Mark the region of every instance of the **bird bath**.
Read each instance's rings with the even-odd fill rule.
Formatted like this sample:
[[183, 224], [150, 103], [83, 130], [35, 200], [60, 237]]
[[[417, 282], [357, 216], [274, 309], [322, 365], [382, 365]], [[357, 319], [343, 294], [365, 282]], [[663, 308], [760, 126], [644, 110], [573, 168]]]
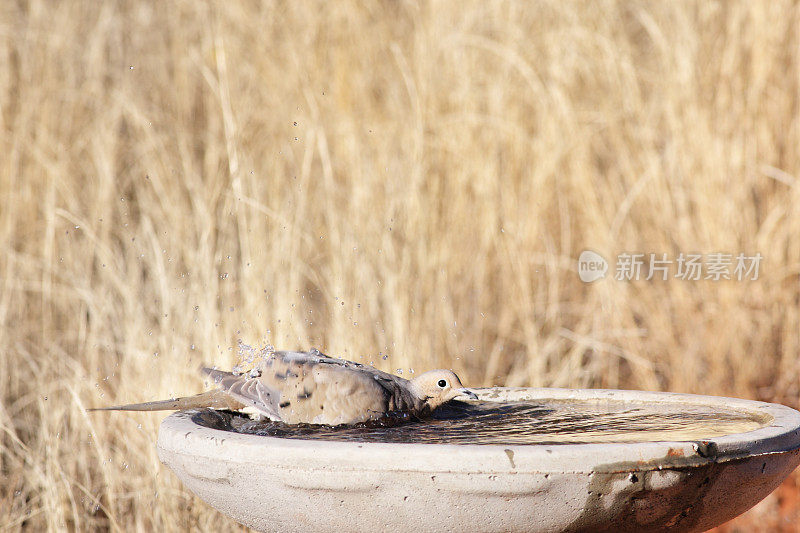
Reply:
[[[261, 531], [367, 531], [392, 530], [447, 531], [702, 531], [733, 518], [766, 497], [800, 462], [800, 412], [781, 405], [728, 398], [632, 391], [507, 388], [474, 389], [482, 402], [471, 415], [380, 429], [304, 431], [251, 425], [226, 413], [203, 411], [178, 412], [164, 419], [157, 439], [159, 456], [191, 490], [215, 508], [246, 525]], [[428, 435], [424, 427], [429, 424], [440, 428]], [[497, 423], [498, 418], [512, 421], [505, 428]], [[415, 425], [420, 431], [421, 444], [414, 437]]]

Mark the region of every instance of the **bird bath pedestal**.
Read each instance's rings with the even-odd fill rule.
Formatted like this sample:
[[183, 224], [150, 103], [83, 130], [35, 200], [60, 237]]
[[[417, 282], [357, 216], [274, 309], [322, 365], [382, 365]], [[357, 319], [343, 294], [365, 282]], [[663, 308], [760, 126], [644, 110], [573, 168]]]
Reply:
[[740, 413], [751, 425], [729, 435], [709, 430], [711, 437], [687, 434], [685, 439], [655, 429], [630, 440], [623, 431], [588, 443], [582, 438], [532, 444], [428, 444], [287, 439], [225, 431], [201, 425], [190, 412], [178, 412], [163, 420], [158, 439], [159, 456], [197, 496], [237, 521], [260, 531], [505, 531], [546, 532], [569, 531], [703, 531], [737, 516], [767, 496], [800, 462], [800, 413], [785, 406], [729, 398], [632, 391], [490, 388], [474, 390], [484, 402], [560, 402], [574, 409], [622, 404], [636, 412], [637, 406], [715, 410]]

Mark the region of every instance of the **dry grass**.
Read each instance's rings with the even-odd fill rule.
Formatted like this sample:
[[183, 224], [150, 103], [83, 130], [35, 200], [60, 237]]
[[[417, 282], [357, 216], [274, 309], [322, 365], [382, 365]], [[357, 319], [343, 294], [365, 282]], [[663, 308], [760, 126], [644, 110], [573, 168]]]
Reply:
[[[800, 7], [796, 2], [761, 2], [439, 3], [55, 2], [32, 0], [0, 3], [0, 480], [0, 529], [166, 531], [237, 529], [235, 525], [191, 496], [158, 461], [153, 446], [159, 415], [84, 412], [86, 407], [200, 390], [199, 363], [232, 364], [237, 340], [324, 351], [392, 368], [452, 366], [469, 384], [640, 388], [723, 394], [798, 403], [800, 329]], [[580, 282], [574, 269], [578, 254], [587, 246], [613, 259], [619, 252], [762, 252], [761, 278], [751, 282]]]

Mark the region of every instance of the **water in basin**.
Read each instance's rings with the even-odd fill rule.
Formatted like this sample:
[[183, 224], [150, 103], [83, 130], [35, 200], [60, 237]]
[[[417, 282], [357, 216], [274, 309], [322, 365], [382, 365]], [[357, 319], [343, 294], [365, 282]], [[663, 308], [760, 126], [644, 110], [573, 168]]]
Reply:
[[767, 416], [738, 410], [694, 404], [661, 402], [633, 402], [614, 400], [547, 400], [543, 401], [451, 403], [436, 411], [432, 418], [421, 420], [386, 419], [377, 422], [348, 427], [337, 427], [306, 425], [292, 426], [277, 422], [252, 420], [243, 414], [226, 411], [200, 410], [193, 414], [194, 421], [205, 426], [228, 431], [293, 439], [313, 439], [333, 441], [452, 444], [503, 444], [507, 445], [674, 441], [694, 441], [759, 429], [770, 422]]

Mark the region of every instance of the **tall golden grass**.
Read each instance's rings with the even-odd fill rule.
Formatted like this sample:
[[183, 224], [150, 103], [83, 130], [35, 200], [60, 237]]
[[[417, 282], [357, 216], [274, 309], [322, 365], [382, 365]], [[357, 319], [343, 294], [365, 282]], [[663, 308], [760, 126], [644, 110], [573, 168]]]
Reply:
[[[86, 407], [201, 391], [200, 363], [231, 365], [238, 341], [324, 351], [389, 369], [453, 367], [467, 384], [638, 388], [719, 394], [798, 403], [800, 388], [800, 6], [795, 2], [366, 2], [59, 2], [34, 0], [0, 3], [0, 529], [166, 531], [237, 529], [236, 525], [198, 501], [159, 463], [153, 446], [159, 415], [85, 412]], [[667, 253], [760, 252], [765, 257], [756, 281], [612, 280], [615, 255], [628, 251]], [[607, 279], [584, 285], [576, 274], [577, 256], [589, 247], [613, 262]]]

